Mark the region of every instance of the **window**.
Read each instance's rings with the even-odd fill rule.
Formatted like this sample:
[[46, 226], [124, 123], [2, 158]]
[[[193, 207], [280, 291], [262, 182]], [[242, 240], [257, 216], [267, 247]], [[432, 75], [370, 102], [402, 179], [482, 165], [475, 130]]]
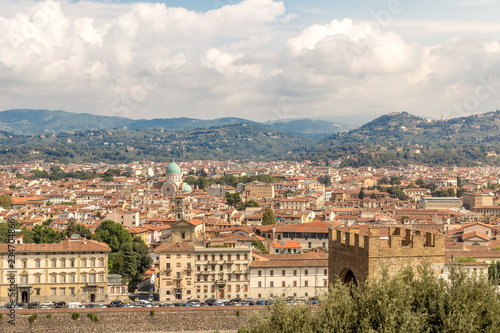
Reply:
[[55, 268], [56, 266], [56, 260], [52, 260], [52, 268]]
[[245, 254], [244, 256], [244, 260], [248, 260], [248, 254]]
[[244, 288], [244, 292], [247, 292], [248, 290], [248, 285], [244, 285], [243, 288]]
[[191, 254], [187, 254], [187, 257], [188, 259], [191, 258]]
[[40, 291], [41, 289], [40, 288], [36, 288], [35, 290], [35, 294], [38, 296], [40, 296]]
[[230, 292], [231, 292], [231, 285], [228, 285], [227, 287], [227, 291]]
[[258, 283], [258, 287], [261, 288], [262, 287], [262, 283], [260, 280]]
[[204, 260], [207, 261], [208, 259], [208, 255], [204, 255]]
[[223, 255], [221, 253], [220, 258], [221, 262], [223, 259]]
[[74, 283], [75, 281], [75, 276], [74, 275], [70, 275], [70, 283]]
[[66, 261], [65, 260], [61, 260], [61, 267], [64, 267], [62, 268], [66, 267]]
[[272, 281], [271, 280], [270, 285], [271, 288], [274, 287], [274, 282]]
[[56, 283], [56, 277], [54, 274], [51, 278], [52, 283]]
[[99, 262], [99, 266], [102, 267], [104, 266], [104, 259], [100, 259]]
[[308, 270], [305, 270], [304, 274], [305, 272], [305, 276], [308, 276]]
[[69, 287], [70, 294], [73, 295], [75, 294], [75, 289], [76, 288], [72, 287], [70, 289]]
[[238, 285], [240, 284], [236, 285], [236, 292], [240, 292], [240, 285]]
[[294, 270], [293, 272], [293, 276], [297, 276], [297, 270]]
[[240, 254], [237, 254], [236, 256], [236, 260], [240, 260]]
[[201, 288], [200, 286], [197, 286], [196, 289], [197, 292], [200, 292]]
[[213, 255], [211, 257], [213, 262], [214, 260], [215, 262], [215, 255]]
[[176, 257], [177, 259], [181, 259], [181, 254], [177, 254]]
[[87, 265], [87, 263], [85, 259], [83, 260], [82, 261], [82, 267], [86, 267]]
[[270, 272], [270, 276], [273, 277], [274, 276], [274, 272], [272, 269]]
[[305, 280], [304, 282], [304, 286], [307, 287], [308, 287], [308, 280]]
[[35, 282], [38, 283], [40, 283], [40, 277], [38, 274], [35, 278]]
[[84, 287], [82, 287], [82, 294], [85, 295], [86, 293], [86, 288]]
[[91, 259], [91, 267], [95, 267], [95, 259]]
[[228, 254], [228, 261], [231, 261], [231, 256], [232, 255]]
[[166, 259], [170, 259], [170, 254], [166, 254]]
[[75, 267], [75, 261], [73, 260], [70, 261], [70, 266], [73, 267]]
[[308, 242], [308, 248], [311, 248], [312, 247], [312, 243], [310, 242]]
[[104, 287], [99, 287], [99, 294], [103, 294], [104, 292]]
[[51, 294], [52, 296], [56, 296], [56, 292], [57, 288], [51, 288]]
[[324, 269], [324, 274], [325, 276], [328, 275], [327, 269]]
[[181, 263], [179, 262], [177, 262], [176, 265], [176, 267], [181, 267]]
[[104, 276], [105, 275], [101, 274], [99, 276], [99, 282], [104, 282]]
[[22, 264], [23, 268], [27, 268], [27, 260], [23, 260]]
[[60, 288], [60, 294], [62, 295], [66, 295], [66, 288]]
[[36, 260], [36, 268], [40, 268], [40, 260]]
[[201, 259], [200, 260], [201, 256], [199, 255], [197, 255], [197, 260], [200, 261]]
[[322, 281], [324, 281], [324, 285], [325, 287], [328, 286], [328, 283], [326, 279], [324, 280]]
[[185, 232], [182, 232], [181, 234], [181, 238], [184, 239], [185, 239]]
[[286, 282], [284, 281], [282, 281], [282, 287], [286, 287]]
[[293, 281], [293, 286], [296, 287], [297, 287], [297, 281]]
[[24, 284], [28, 284], [28, 277], [27, 275], [23, 275], [22, 277], [21, 275], [22, 283]]
[[85, 275], [80, 276], [82, 277], [82, 282], [85, 283], [87, 282], [87, 276]]
[[90, 283], [95, 283], [96, 281], [96, 274], [90, 274]]
[[61, 276], [60, 281], [61, 283], [65, 283], [66, 281], [66, 276], [62, 275], [64, 276]]

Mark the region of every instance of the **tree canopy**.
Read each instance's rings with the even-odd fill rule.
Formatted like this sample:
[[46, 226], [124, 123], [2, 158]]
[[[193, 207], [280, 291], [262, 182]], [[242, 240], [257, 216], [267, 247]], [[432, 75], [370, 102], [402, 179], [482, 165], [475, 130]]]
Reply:
[[276, 224], [276, 218], [273, 210], [269, 207], [265, 207], [264, 214], [263, 212], [262, 224], [265, 225]]

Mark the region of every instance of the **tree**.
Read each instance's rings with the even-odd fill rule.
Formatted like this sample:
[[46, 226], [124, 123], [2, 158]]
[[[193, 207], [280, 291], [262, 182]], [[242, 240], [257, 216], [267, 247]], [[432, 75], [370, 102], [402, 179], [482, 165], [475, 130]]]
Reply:
[[[7, 243], [7, 242], [9, 238], [9, 226], [8, 222], [2, 222], [4, 223], [0, 223], [0, 243]], [[20, 223], [16, 221], [15, 223], [16, 225], [16, 229], [20, 228]]]
[[295, 194], [295, 192], [293, 190], [289, 189], [287, 189], [283, 194], [285, 198], [287, 198], [291, 196], [294, 196]]
[[462, 181], [460, 177], [457, 177], [457, 187], [461, 188], [463, 184], [462, 185]]
[[376, 197], [375, 193], [372, 192], [371, 197], [370, 195], [370, 199], [374, 199], [374, 200], [378, 198]]
[[419, 178], [416, 182], [415, 184], [419, 186], [420, 188], [424, 188], [426, 185], [425, 181], [423, 179]]
[[265, 207], [262, 220], [262, 225], [265, 225], [276, 224], [276, 218], [272, 209], [273, 208], [268, 207]]
[[103, 177], [102, 181], [109, 182], [115, 181], [114, 180], [114, 178], [110, 176], [107, 176]]
[[240, 203], [242, 202], [242, 199], [239, 193], [239, 192], [232, 193], [228, 192], [226, 192], [225, 196], [227, 205], [231, 207], [235, 207]]
[[21, 231], [21, 233], [23, 236], [23, 243], [35, 243], [34, 235], [35, 235], [34, 231], [32, 230], [30, 230], [25, 227], [23, 227]]
[[251, 244], [254, 248], [260, 251], [264, 254], [266, 254], [268, 253], [265, 248], [265, 247], [262, 242], [258, 241], [253, 241]]
[[5, 209], [9, 209], [11, 205], [13, 202], [13, 200], [11, 196], [7, 194], [4, 194], [0, 196], [0, 205]]
[[59, 232], [54, 230], [50, 227], [46, 225], [37, 225], [33, 228], [34, 236], [33, 234], [33, 239], [36, 244], [40, 244], [57, 243], [61, 241], [64, 237], [63, 237], [62, 233]]
[[133, 241], [130, 234], [122, 225], [111, 220], [103, 220], [100, 225], [96, 228], [95, 233], [92, 239], [102, 242], [106, 243], [111, 248], [112, 252], [117, 252], [121, 250], [122, 244]]
[[364, 189], [365, 188], [361, 187], [358, 195], [358, 198], [362, 200], [363, 199], [364, 199], [366, 195], [365, 194]]
[[68, 226], [64, 232], [65, 237], [70, 237], [75, 234], [77, 234], [87, 239], [91, 239], [92, 237], [92, 233], [90, 229], [81, 224], [77, 224], [75, 220], [73, 219], [68, 225]]

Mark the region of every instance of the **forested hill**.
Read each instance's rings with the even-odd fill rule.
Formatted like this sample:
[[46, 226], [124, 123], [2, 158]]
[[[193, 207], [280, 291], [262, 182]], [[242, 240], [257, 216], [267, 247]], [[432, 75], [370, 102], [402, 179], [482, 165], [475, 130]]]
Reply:
[[413, 145], [417, 144], [430, 145], [455, 144], [498, 143], [500, 139], [500, 111], [497, 111], [445, 120], [432, 120], [428, 118], [423, 118], [411, 115], [406, 112], [394, 113], [382, 116], [364, 125], [357, 129], [344, 133], [337, 134], [325, 139], [325, 142], [336, 145], [350, 143], [394, 144], [405, 145]]
[[21, 135], [4, 132], [0, 133], [0, 163], [9, 163], [39, 159], [49, 161], [57, 161], [65, 163], [97, 162], [120, 163], [140, 160], [169, 161], [173, 158], [187, 160], [201, 159], [236, 160], [265, 159], [297, 159], [299, 154], [314, 150], [316, 141], [277, 130], [245, 124], [236, 124], [216, 127], [177, 131], [156, 130], [140, 131], [135, 131], [123, 129], [60, 133], [54, 134]]

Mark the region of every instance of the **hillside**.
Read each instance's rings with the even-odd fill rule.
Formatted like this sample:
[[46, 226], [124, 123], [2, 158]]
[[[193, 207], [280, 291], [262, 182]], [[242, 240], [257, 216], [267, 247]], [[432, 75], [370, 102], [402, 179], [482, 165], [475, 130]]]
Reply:
[[113, 163], [120, 163], [141, 160], [166, 161], [176, 158], [187, 160], [200, 159], [236, 160], [241, 159], [277, 159], [296, 158], [298, 153], [312, 150], [315, 143], [312, 139], [304, 138], [276, 130], [244, 124], [236, 124], [216, 127], [177, 131], [156, 130], [138, 131], [123, 129], [76, 132], [52, 134], [24, 135], [12, 134], [5, 132], [0, 133], [0, 163], [9, 163], [39, 159], [50, 161], [58, 161], [63, 163], [76, 162], [92, 162], [99, 161]]
[[500, 111], [496, 111], [475, 115], [445, 120], [432, 120], [411, 115], [406, 112], [394, 113], [382, 116], [354, 130], [329, 137], [324, 141], [333, 144], [359, 143], [413, 145], [431, 145], [454, 144], [494, 143], [500, 141]]
[[116, 129], [145, 130], [159, 129], [170, 130], [186, 130], [234, 124], [246, 124], [279, 130], [300, 136], [322, 138], [347, 129], [344, 125], [333, 123], [329, 121], [304, 119], [269, 123], [261, 123], [237, 117], [229, 117], [205, 120], [185, 117], [175, 118], [166, 118], [144, 119], [137, 120], [120, 117], [99, 116], [86, 113], [73, 113], [62, 111], [19, 109], [0, 111], [0, 130], [17, 134], [31, 135], [45, 133], [56, 133], [72, 131], [103, 130]]

